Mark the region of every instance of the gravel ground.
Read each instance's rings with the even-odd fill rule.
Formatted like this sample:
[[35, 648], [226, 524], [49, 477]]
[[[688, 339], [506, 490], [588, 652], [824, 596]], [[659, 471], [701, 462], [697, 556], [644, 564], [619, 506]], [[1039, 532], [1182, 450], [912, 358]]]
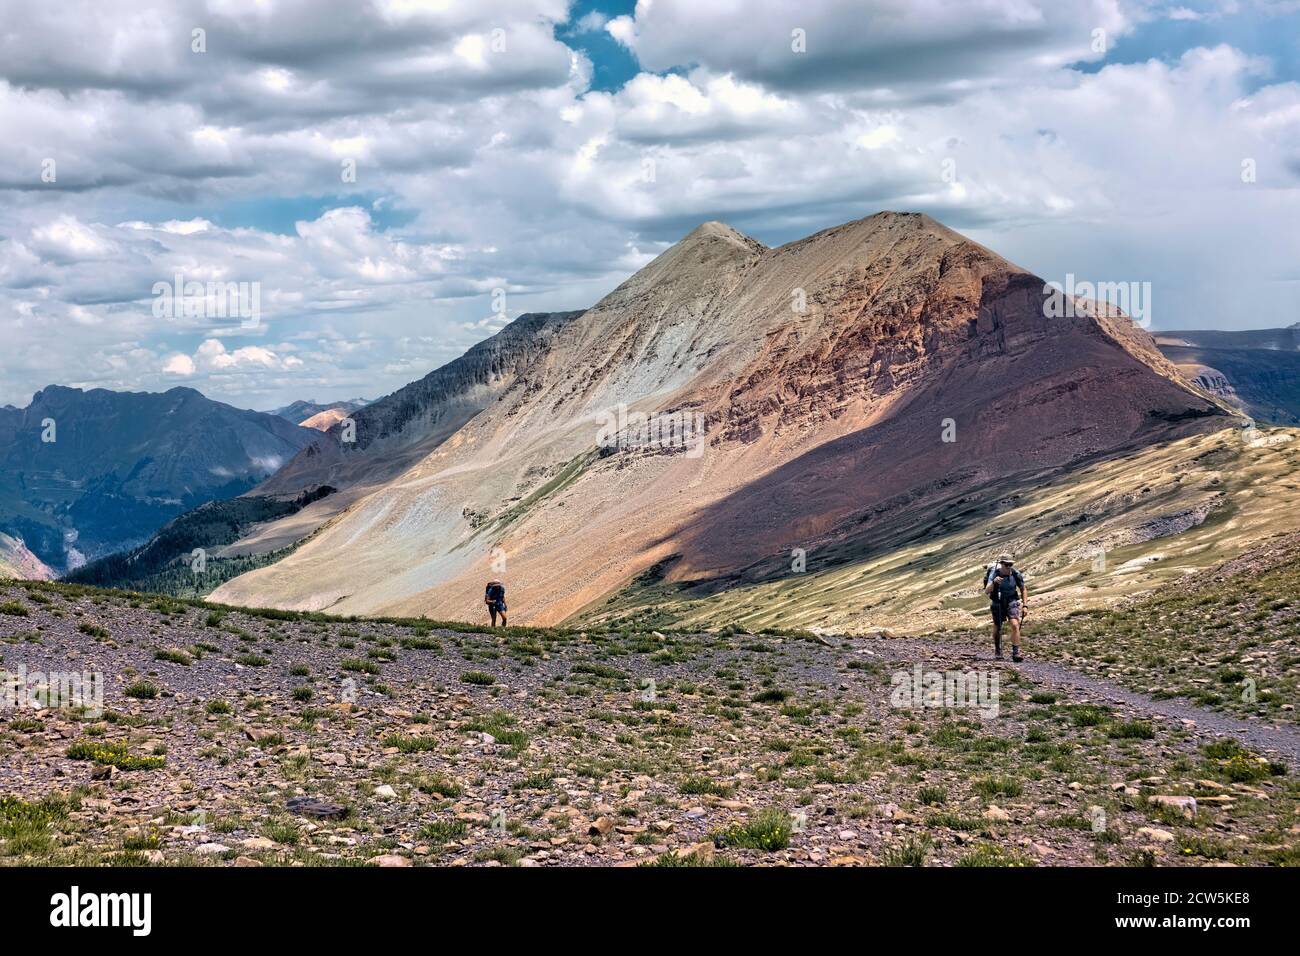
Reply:
[[[995, 665], [975, 644], [734, 634], [601, 633], [519, 629], [477, 634], [423, 623], [286, 619], [57, 586], [0, 586], [0, 653], [6, 671], [94, 671], [105, 676], [105, 713], [23, 708], [0, 716], [0, 862], [252, 865], [729, 865], [1123, 865], [1290, 864], [1299, 863], [1295, 733], [1141, 695], [1051, 664]], [[968, 707], [904, 695], [919, 672], [966, 672], [998, 681], [996, 694]], [[291, 812], [290, 801], [302, 796], [334, 804], [342, 820]]]

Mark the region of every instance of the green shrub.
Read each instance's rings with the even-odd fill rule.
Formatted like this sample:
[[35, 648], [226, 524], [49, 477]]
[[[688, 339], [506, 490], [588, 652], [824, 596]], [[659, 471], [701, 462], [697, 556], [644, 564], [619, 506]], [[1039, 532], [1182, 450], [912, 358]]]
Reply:
[[928, 806], [935, 805], [941, 805], [947, 801], [947, 793], [946, 789], [940, 786], [924, 786], [918, 789], [917, 799], [920, 804]]
[[702, 776], [691, 776], [682, 781], [679, 787], [681, 793], [689, 795], [711, 795], [721, 797], [728, 797], [733, 791], [733, 786]]
[[1034, 865], [1033, 861], [1024, 855], [1012, 849], [1006, 848], [991, 844], [981, 844], [959, 858], [956, 865], [963, 867], [1029, 867]]
[[1023, 791], [1023, 786], [1020, 781], [1007, 777], [991, 777], [977, 780], [974, 785], [975, 791], [986, 798], [991, 798], [999, 796], [1016, 797], [1020, 796]]
[[434, 736], [410, 736], [394, 734], [385, 737], [383, 741], [384, 747], [393, 747], [404, 753], [410, 753], [437, 750], [438, 742]]
[[126, 687], [123, 692], [125, 696], [137, 699], [147, 700], [157, 698], [159, 694], [159, 690], [157, 686], [146, 680], [139, 680]]
[[734, 825], [714, 835], [714, 842], [719, 846], [762, 850], [770, 852], [783, 849], [789, 846], [793, 828], [790, 815], [780, 808], [772, 807], [760, 811], [744, 823]]
[[1104, 707], [1089, 705], [1077, 705], [1071, 709], [1072, 720], [1078, 727], [1099, 726], [1106, 721], [1109, 709]]
[[1149, 722], [1139, 721], [1125, 721], [1111, 724], [1108, 730], [1108, 737], [1115, 739], [1153, 739], [1155, 735], [1153, 727]]
[[450, 799], [455, 799], [463, 793], [463, 788], [456, 781], [445, 775], [437, 773], [421, 776], [415, 785], [421, 792], [444, 797]]
[[430, 843], [437, 844], [445, 843], [463, 836], [467, 830], [467, 824], [462, 821], [451, 819], [434, 821], [421, 827], [418, 833], [419, 838]]
[[908, 838], [902, 843], [891, 847], [884, 852], [881, 859], [882, 865], [889, 867], [924, 867], [932, 844], [929, 837]]
[[157, 769], [165, 765], [166, 756], [137, 756], [130, 754], [124, 742], [79, 741], [71, 745], [65, 755], [74, 760], [87, 760], [104, 765], [110, 765], [120, 770]]

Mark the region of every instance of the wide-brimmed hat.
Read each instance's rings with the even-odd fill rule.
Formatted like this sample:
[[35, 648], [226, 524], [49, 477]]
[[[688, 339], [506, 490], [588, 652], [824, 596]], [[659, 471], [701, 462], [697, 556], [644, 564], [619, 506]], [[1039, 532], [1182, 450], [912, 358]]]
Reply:
[[999, 556], [998, 563], [1014, 564], [1014, 559], [1012, 555], [1008, 553], [1004, 553]]

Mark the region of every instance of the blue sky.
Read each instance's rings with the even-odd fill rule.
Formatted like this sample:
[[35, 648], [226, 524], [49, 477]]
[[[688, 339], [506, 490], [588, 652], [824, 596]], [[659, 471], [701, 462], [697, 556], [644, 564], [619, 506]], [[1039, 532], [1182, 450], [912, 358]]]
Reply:
[[[239, 406], [269, 408], [300, 398], [375, 397], [423, 375], [522, 312], [587, 307], [701, 221], [719, 218], [773, 246], [884, 208], [925, 211], [1049, 280], [1151, 281], [1155, 328], [1268, 327], [1300, 321], [1300, 209], [1300, 3], [1245, 0], [1180, 4], [1127, 0], [935, 0], [923, 9], [904, 1], [657, 0], [648, 4], [523, 0], [339, 2], [327, 18], [305, 0], [72, 0], [58, 10], [0, 0], [0, 192], [0, 328], [0, 403], [22, 404], [49, 383], [142, 390], [188, 385]], [[158, 317], [155, 287], [180, 273], [189, 280], [256, 283], [259, 319], [235, 324], [220, 316]], [[493, 311], [494, 290], [506, 290], [506, 314]]]
[[[559, 35], [570, 45], [582, 51], [591, 61], [594, 68], [591, 89], [608, 92], [616, 91], [639, 72], [639, 66], [633, 53], [602, 28], [589, 28], [588, 24], [594, 26], [593, 17], [605, 22], [619, 16], [630, 16], [635, 10], [635, 1], [599, 3], [581, 0], [570, 7], [570, 22], [557, 28]], [[576, 29], [578, 23], [585, 26]]]
[[381, 231], [406, 225], [414, 219], [415, 213], [384, 201], [387, 197], [359, 191], [352, 194], [335, 193], [319, 195], [279, 196], [260, 196], [226, 202], [210, 208], [197, 208], [195, 214], [225, 228], [245, 227], [288, 235], [295, 234], [295, 224], [300, 221], [317, 219], [328, 210], [345, 206], [360, 204], [371, 210], [374, 229]]
[[1085, 71], [1095, 71], [1110, 63], [1139, 63], [1154, 58], [1173, 63], [1184, 51], [1200, 46], [1210, 47], [1225, 43], [1252, 54], [1268, 58], [1273, 66], [1272, 74], [1258, 83], [1300, 80], [1300, 5], [1275, 4], [1276, 12], [1271, 15], [1261, 15], [1248, 4], [1241, 4], [1236, 12], [1216, 13], [1216, 4], [1169, 4], [1166, 9], [1182, 9], [1199, 13], [1199, 17], [1173, 18], [1166, 16], [1152, 19], [1136, 24], [1133, 33], [1118, 40], [1112, 54], [1103, 61], [1079, 64], [1078, 68]]

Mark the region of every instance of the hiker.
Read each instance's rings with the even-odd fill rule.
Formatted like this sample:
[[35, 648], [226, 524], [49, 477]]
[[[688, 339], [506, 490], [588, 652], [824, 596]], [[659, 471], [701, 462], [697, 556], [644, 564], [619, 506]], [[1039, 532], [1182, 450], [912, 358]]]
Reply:
[[1027, 595], [1023, 575], [1014, 568], [1014, 557], [1008, 553], [1003, 553], [996, 564], [986, 570], [984, 592], [990, 596], [993, 621], [994, 659], [1002, 660], [1002, 628], [1004, 621], [1009, 625], [1011, 632], [1012, 661], [1019, 662], [1023, 660], [1020, 647], [1020, 632], [1024, 613], [1027, 609]]
[[502, 582], [493, 580], [487, 583], [485, 593], [485, 603], [489, 609], [492, 621], [492, 627], [496, 628], [496, 619], [499, 612], [502, 626], [507, 626], [506, 616], [505, 587]]

